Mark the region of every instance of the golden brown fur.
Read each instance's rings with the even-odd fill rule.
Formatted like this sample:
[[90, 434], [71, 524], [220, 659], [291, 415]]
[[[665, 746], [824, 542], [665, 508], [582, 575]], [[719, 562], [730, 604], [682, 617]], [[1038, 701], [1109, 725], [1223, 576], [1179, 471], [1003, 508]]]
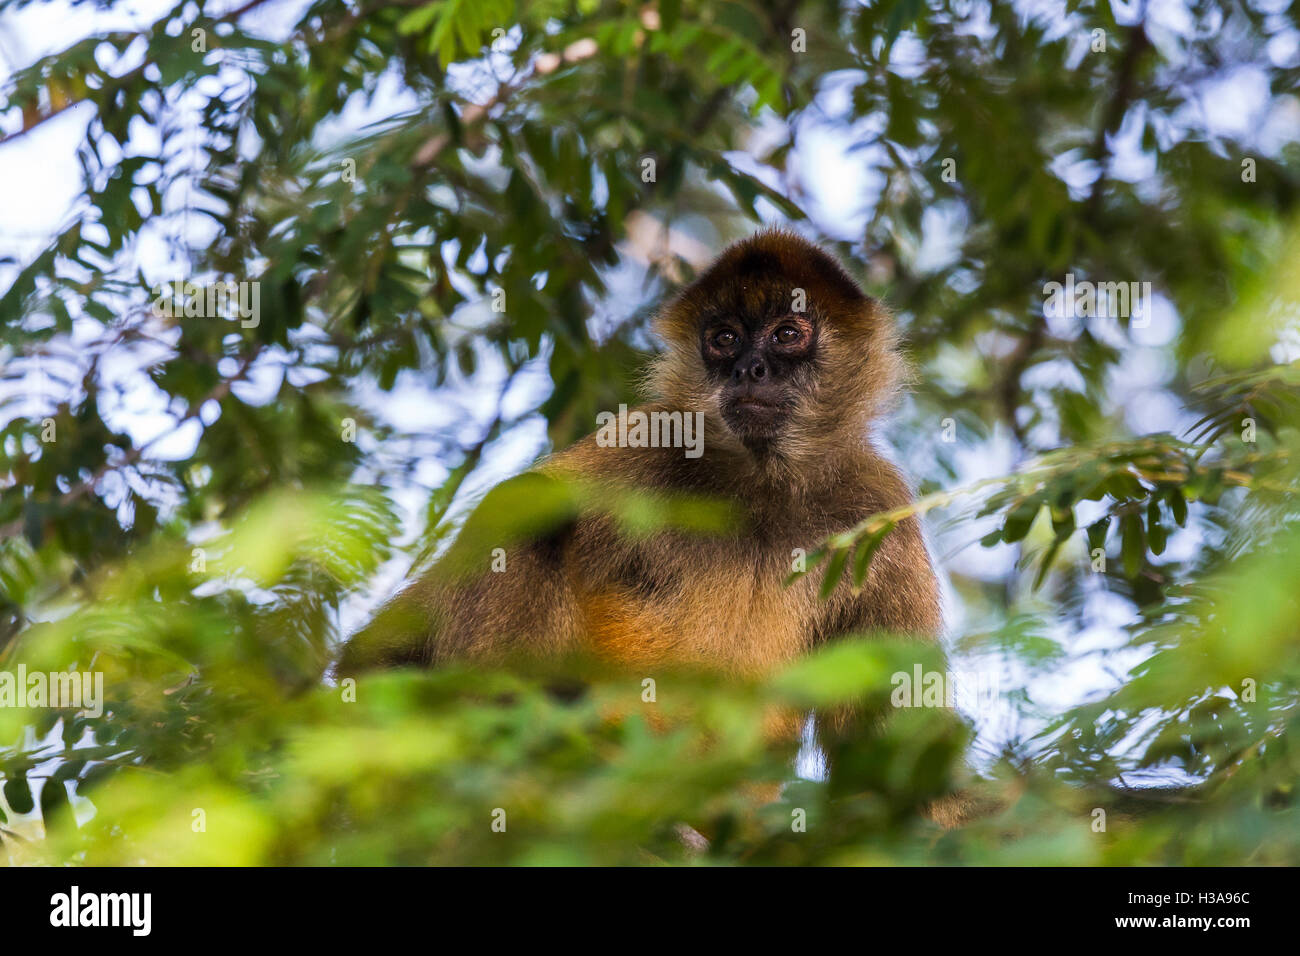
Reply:
[[[704, 495], [733, 503], [741, 521], [731, 530], [714, 536], [667, 530], [639, 540], [619, 534], [607, 514], [577, 510], [512, 543], [483, 537], [472, 518], [451, 554], [435, 570], [401, 594], [347, 647], [337, 672], [344, 676], [372, 663], [481, 660], [514, 651], [546, 655], [585, 650], [636, 669], [669, 664], [702, 665], [741, 675], [759, 675], [838, 635], [881, 629], [934, 638], [941, 622], [936, 582], [915, 520], [905, 521], [885, 539], [860, 592], [845, 579], [827, 600], [818, 599], [816, 573], [784, 587], [796, 549], [812, 550], [829, 535], [848, 529], [867, 515], [905, 504], [910, 495], [903, 477], [871, 444], [871, 426], [895, 396], [902, 369], [891, 318], [879, 303], [865, 296], [830, 256], [794, 234], [767, 231], [729, 247], [708, 270], [664, 308], [655, 325], [668, 347], [654, 362], [646, 381], [651, 400], [642, 410], [703, 411], [705, 423], [703, 455], [692, 460], [679, 448], [601, 448], [592, 435], [547, 460], [528, 478], [544, 494], [547, 480], [580, 479], [604, 488], [632, 488], [655, 496]], [[729, 429], [720, 408], [721, 385], [709, 377], [701, 358], [701, 323], [710, 314], [777, 314], [788, 307], [795, 287], [806, 292], [807, 314], [818, 330], [815, 359], [794, 374], [800, 396], [779, 436], [757, 448]], [[506, 572], [489, 571], [495, 547], [506, 549]], [[479, 510], [496, 507], [490, 495]]]

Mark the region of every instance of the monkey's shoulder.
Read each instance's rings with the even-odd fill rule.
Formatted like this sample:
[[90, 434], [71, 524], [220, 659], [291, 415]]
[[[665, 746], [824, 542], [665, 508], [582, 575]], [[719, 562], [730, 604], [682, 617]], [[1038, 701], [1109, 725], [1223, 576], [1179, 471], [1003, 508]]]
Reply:
[[854, 524], [870, 516], [905, 506], [914, 500], [915, 496], [909, 481], [898, 466], [871, 449], [866, 449], [827, 482], [823, 489], [808, 496], [812, 507], [823, 511], [832, 518]]
[[548, 457], [536, 468], [539, 472], [552, 478], [604, 482], [666, 492], [706, 490], [716, 484], [715, 466], [711, 458], [704, 454], [704, 425], [696, 413], [682, 413], [652, 406], [641, 406], [627, 411], [567, 448]]

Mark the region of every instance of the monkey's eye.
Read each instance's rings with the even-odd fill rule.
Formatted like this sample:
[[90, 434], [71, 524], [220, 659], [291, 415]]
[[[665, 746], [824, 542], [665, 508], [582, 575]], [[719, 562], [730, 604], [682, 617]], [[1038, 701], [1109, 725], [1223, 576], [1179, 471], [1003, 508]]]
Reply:
[[773, 334], [773, 340], [777, 343], [783, 345], [791, 345], [795, 343], [800, 339], [802, 334], [800, 330], [794, 326], [790, 325], [782, 325], [775, 330]]
[[723, 350], [729, 349], [736, 344], [738, 337], [734, 331], [727, 329], [722, 329], [714, 334], [712, 338], [712, 344], [717, 348]]

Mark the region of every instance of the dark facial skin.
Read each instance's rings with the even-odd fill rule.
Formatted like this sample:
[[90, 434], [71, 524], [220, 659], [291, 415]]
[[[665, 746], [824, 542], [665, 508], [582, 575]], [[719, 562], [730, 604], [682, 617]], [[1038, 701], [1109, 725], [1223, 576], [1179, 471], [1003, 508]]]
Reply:
[[709, 374], [723, 384], [721, 409], [725, 423], [750, 448], [760, 448], [779, 435], [794, 406], [801, 380], [806, 380], [817, 346], [817, 327], [807, 314], [791, 313], [754, 319], [746, 316], [721, 318], [705, 323], [701, 330], [701, 355]]

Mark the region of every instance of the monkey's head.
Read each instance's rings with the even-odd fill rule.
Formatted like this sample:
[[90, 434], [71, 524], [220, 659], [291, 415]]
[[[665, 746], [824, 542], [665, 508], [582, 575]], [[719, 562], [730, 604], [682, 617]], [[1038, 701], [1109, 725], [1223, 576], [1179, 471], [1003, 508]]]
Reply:
[[836, 440], [863, 440], [869, 423], [894, 396], [901, 369], [892, 321], [881, 305], [865, 294], [834, 258], [798, 235], [782, 231], [765, 231], [728, 247], [698, 279], [679, 294], [659, 316], [655, 327], [670, 347], [652, 369], [651, 385], [665, 403], [704, 411], [715, 424], [711, 438], [721, 435], [759, 457], [810, 458]]

